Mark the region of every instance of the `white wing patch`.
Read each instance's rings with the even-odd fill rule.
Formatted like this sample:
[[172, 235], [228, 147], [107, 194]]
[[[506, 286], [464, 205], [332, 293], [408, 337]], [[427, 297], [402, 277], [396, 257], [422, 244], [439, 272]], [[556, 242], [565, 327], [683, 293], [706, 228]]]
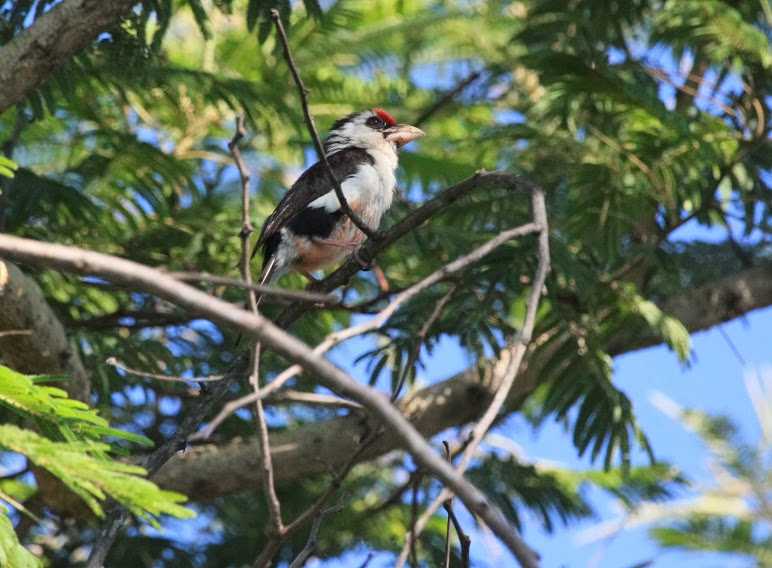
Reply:
[[[356, 173], [345, 180], [340, 184], [347, 202], [353, 202], [378, 204], [386, 209], [390, 206], [394, 187], [394, 176], [393, 171], [384, 171], [367, 163], [357, 169]], [[340, 203], [334, 191], [331, 191], [309, 203], [309, 207], [322, 208], [331, 213], [340, 209]]]

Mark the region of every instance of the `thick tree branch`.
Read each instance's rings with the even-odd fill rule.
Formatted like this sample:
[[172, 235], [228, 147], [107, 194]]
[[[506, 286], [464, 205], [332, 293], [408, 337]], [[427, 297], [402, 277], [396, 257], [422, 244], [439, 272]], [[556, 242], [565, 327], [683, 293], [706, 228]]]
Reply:
[[137, 0], [66, 0], [43, 15], [28, 29], [0, 48], [0, 113], [18, 102], [43, 83], [65, 62], [73, 55], [90, 44], [99, 34], [114, 25], [137, 4]]
[[[209, 444], [196, 447], [185, 455], [175, 457], [158, 474], [156, 481], [164, 487], [182, 492], [194, 499], [206, 500], [252, 488], [259, 483], [254, 439], [237, 439], [220, 446]], [[494, 395], [507, 365], [500, 361], [489, 361], [480, 373], [475, 367], [412, 394], [399, 402], [399, 408], [421, 434], [429, 438], [449, 428], [464, 425], [476, 420]], [[272, 450], [277, 483], [285, 485], [343, 464], [358, 446], [358, 442], [374, 425], [360, 416], [352, 416], [306, 425], [292, 431], [273, 434]], [[690, 331], [696, 332], [732, 319], [756, 309], [772, 306], [772, 265], [744, 271], [682, 293], [661, 303], [666, 312], [682, 321]], [[538, 385], [541, 368], [551, 355], [543, 349], [526, 356], [525, 365], [506, 400], [505, 411], [513, 412]], [[661, 343], [655, 336], [621, 336], [613, 341], [613, 353], [618, 354]], [[361, 457], [361, 461], [367, 461], [399, 448], [399, 442], [394, 433], [386, 431]], [[308, 455], [323, 455], [326, 463], [306, 459]]]
[[78, 353], [69, 343], [64, 328], [46, 301], [41, 290], [33, 280], [22, 273], [14, 264], [0, 259], [0, 361], [20, 372], [32, 374], [49, 374], [66, 375], [71, 379], [60, 384], [72, 398], [87, 401], [90, 388], [89, 380]]
[[413, 455], [414, 459], [454, 492], [471, 512], [476, 514], [518, 558], [524, 566], [536, 566], [533, 554], [498, 508], [489, 502], [483, 493], [468, 482], [438, 455], [427, 442], [405, 419], [389, 400], [373, 389], [361, 384], [330, 362], [314, 354], [310, 347], [260, 315], [250, 313], [184, 284], [155, 269], [120, 258], [71, 247], [49, 244], [0, 234], [0, 252], [18, 260], [77, 273], [97, 275], [109, 280], [130, 285], [135, 289], [154, 294], [180, 306], [204, 315], [213, 321], [241, 332], [253, 340], [258, 340], [291, 360], [299, 363], [322, 384], [330, 389], [359, 402], [374, 414], [388, 430], [397, 434], [403, 447]]

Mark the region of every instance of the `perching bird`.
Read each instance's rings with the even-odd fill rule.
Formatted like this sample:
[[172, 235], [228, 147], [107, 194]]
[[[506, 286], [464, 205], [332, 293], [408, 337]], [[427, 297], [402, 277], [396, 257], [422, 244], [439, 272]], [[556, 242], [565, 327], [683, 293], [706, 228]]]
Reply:
[[[355, 253], [365, 237], [342, 210], [323, 162], [319, 161], [305, 171], [284, 196], [274, 211], [265, 221], [255, 251], [262, 245], [264, 255], [261, 284], [269, 284], [290, 271], [298, 271], [310, 277], [311, 272], [339, 261], [349, 254]], [[389, 113], [379, 108], [348, 115], [335, 123], [323, 145], [332, 170], [352, 211], [373, 230], [377, 230], [383, 215], [391, 205], [395, 186], [395, 172], [398, 162], [397, 149], [425, 134], [419, 129], [410, 125], [398, 124]]]

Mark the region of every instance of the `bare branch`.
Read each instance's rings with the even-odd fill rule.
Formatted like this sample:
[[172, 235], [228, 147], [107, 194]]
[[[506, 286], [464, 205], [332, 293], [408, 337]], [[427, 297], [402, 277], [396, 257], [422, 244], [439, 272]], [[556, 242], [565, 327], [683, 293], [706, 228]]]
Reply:
[[109, 357], [105, 362], [106, 365], [111, 366], [126, 373], [140, 377], [169, 382], [181, 382], [185, 383], [194, 382], [212, 382], [221, 380], [226, 377], [223, 375], [216, 375], [205, 377], [188, 378], [180, 376], [174, 376], [164, 375], [140, 371], [129, 367], [119, 361], [114, 357]]
[[182, 281], [191, 282], [204, 282], [248, 289], [254, 291], [262, 297], [269, 297], [286, 302], [308, 302], [333, 306], [339, 304], [340, 300], [334, 294], [321, 294], [299, 290], [291, 290], [244, 282], [243, 280], [210, 274], [205, 272], [169, 272], [171, 276]]
[[[249, 239], [254, 229], [251, 223], [249, 185], [250, 177], [242, 156], [239, 145], [245, 135], [244, 115], [237, 115], [236, 129], [228, 147], [239, 172], [241, 183], [242, 209], [242, 225], [240, 233], [241, 245], [240, 267], [242, 280], [247, 287], [247, 300], [250, 311], [256, 316], [258, 315], [258, 302], [256, 292], [251, 288], [252, 280], [250, 262]], [[277, 495], [274, 482], [274, 475], [268, 430], [262, 400], [258, 398], [255, 402], [255, 416], [257, 427], [261, 462], [263, 487], [268, 509], [270, 522], [270, 535], [281, 535], [284, 530], [280, 502]], [[255, 392], [260, 390], [259, 372], [260, 368], [261, 344], [259, 340], [252, 345], [250, 360], [250, 371], [249, 382]]]
[[283, 47], [284, 55], [298, 90], [306, 123], [318, 156], [323, 163], [328, 176], [332, 184], [342, 210], [355, 226], [370, 239], [376, 239], [376, 232], [360, 219], [351, 209], [344, 195], [340, 182], [336, 177], [330, 165], [325, 151], [309, 109], [309, 105], [307, 96], [309, 91], [305, 86], [300, 76], [299, 71], [292, 55], [287, 36], [282, 23], [278, 10], [272, 8], [271, 15], [276, 27], [278, 35]]

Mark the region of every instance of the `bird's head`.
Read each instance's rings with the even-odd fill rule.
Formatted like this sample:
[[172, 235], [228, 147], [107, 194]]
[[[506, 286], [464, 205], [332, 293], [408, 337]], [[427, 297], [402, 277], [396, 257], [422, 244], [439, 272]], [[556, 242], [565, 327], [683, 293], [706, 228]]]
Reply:
[[423, 131], [413, 126], [405, 124], [398, 124], [394, 118], [385, 110], [378, 108], [366, 111], [354, 113], [343, 118], [334, 123], [325, 143], [325, 150], [330, 153], [352, 146], [368, 149], [390, 148], [395, 150], [424, 135]]

